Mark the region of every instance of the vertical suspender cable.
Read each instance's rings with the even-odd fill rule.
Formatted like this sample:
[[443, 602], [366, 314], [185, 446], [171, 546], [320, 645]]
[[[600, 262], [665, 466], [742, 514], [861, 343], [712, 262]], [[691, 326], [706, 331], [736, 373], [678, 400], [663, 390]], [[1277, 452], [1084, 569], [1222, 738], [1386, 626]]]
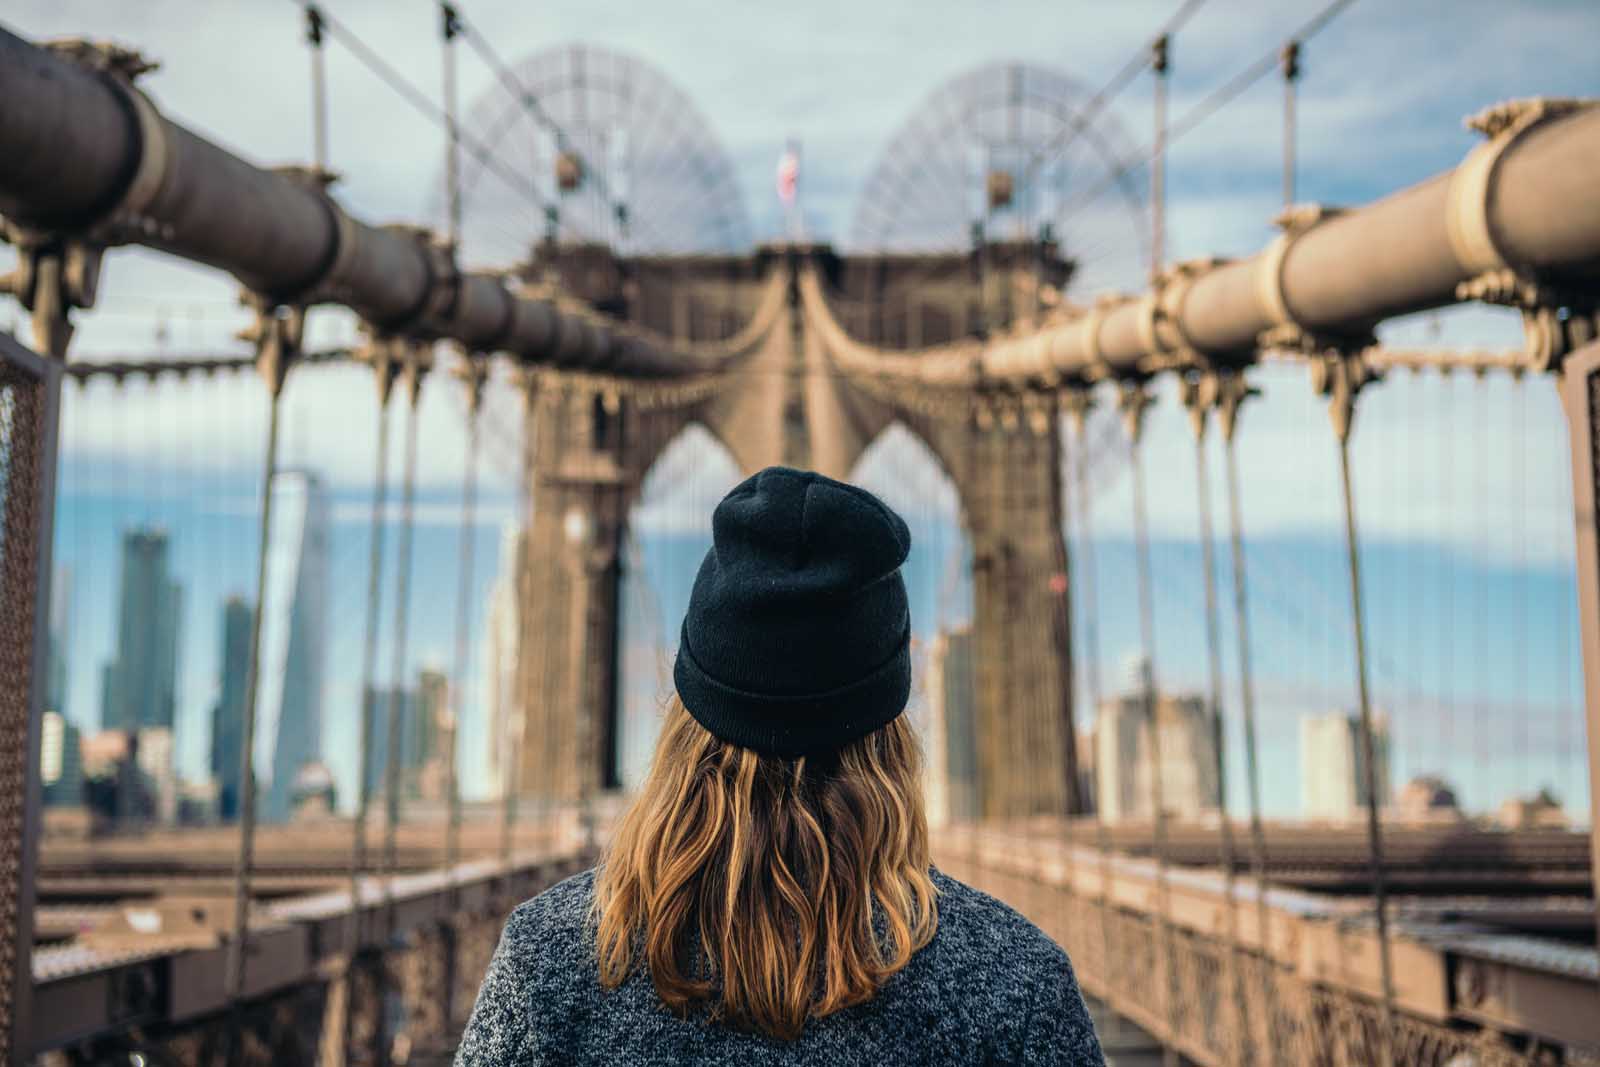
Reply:
[[[447, 816], [443, 859], [453, 889], [455, 880], [454, 869], [458, 858], [461, 815], [457, 760], [459, 734], [465, 708], [471, 623], [470, 618], [475, 562], [475, 516], [481, 404], [486, 367], [470, 353], [464, 353], [460, 371], [467, 392], [467, 447], [460, 518], [458, 595], [448, 749], [445, 758]], [[440, 3], [443, 44], [443, 92], [447, 130], [447, 239], [453, 254], [459, 255], [462, 212], [459, 167], [459, 142], [455, 40], [460, 30], [455, 10], [450, 3]]]
[[1100, 925], [1101, 976], [1108, 1003], [1112, 1001], [1116, 987], [1116, 958], [1111, 947], [1110, 852], [1102, 799], [1099, 795], [1099, 736], [1105, 725], [1100, 715], [1103, 697], [1100, 677], [1096, 563], [1091, 511], [1091, 496], [1088, 485], [1089, 455], [1087, 436], [1088, 397], [1086, 392], [1073, 419], [1075, 450], [1074, 473], [1078, 497], [1081, 573], [1079, 578], [1080, 594], [1084, 607], [1084, 630], [1087, 697], [1096, 714], [1094, 806], [1096, 837], [1100, 871]]
[[1531, 706], [1528, 696], [1528, 593], [1526, 525], [1528, 471], [1526, 461], [1526, 393], [1521, 367], [1513, 370], [1513, 448], [1508, 451], [1517, 491], [1517, 503], [1514, 520], [1516, 581], [1513, 656], [1513, 686], [1517, 703], [1516, 726], [1516, 765], [1522, 773], [1517, 788], [1526, 794], [1536, 785], [1528, 776], [1528, 763], [1530, 754]]
[[328, 167], [328, 146], [326, 80], [326, 62], [324, 44], [324, 20], [319, 8], [309, 3], [305, 9], [307, 28], [307, 41], [310, 47], [314, 162], [318, 171], [326, 171]]
[[1482, 811], [1493, 810], [1493, 792], [1490, 782], [1490, 758], [1488, 692], [1488, 566], [1490, 534], [1489, 513], [1483, 487], [1489, 463], [1486, 425], [1488, 413], [1486, 372], [1481, 366], [1476, 369], [1475, 403], [1476, 453], [1474, 465], [1479, 490], [1474, 501], [1478, 515], [1476, 543], [1478, 558], [1472, 562], [1476, 571], [1475, 592], [1476, 603], [1474, 633], [1475, 684], [1473, 729], [1475, 774], [1481, 797]]
[[226, 1040], [229, 1066], [242, 1056], [243, 1042], [241, 1004], [244, 992], [249, 933], [248, 925], [256, 818], [256, 784], [254, 770], [254, 750], [260, 677], [262, 624], [268, 572], [274, 481], [276, 477], [282, 384], [281, 372], [268, 375], [270, 394], [261, 501], [256, 587], [256, 607], [251, 626], [251, 640], [240, 741], [240, 829], [235, 871], [233, 936], [228, 939], [224, 990], [231, 1011]]
[[463, 213], [460, 174], [460, 134], [458, 108], [457, 68], [455, 41], [461, 31], [458, 13], [450, 3], [441, 2], [441, 31], [443, 42], [443, 84], [442, 88], [447, 135], [446, 168], [448, 241], [450, 246], [459, 256]]
[[[371, 797], [373, 725], [377, 694], [375, 682], [381, 612], [389, 431], [388, 402], [393, 380], [388, 363], [380, 358], [373, 363], [378, 396], [374, 479], [369, 540], [369, 567], [360, 702], [358, 773], [350, 871], [350, 908], [347, 918], [346, 941], [347, 967], [359, 950], [364, 937], [362, 921], [363, 900], [361, 884], [367, 862], [367, 826]], [[344, 1048], [349, 1048], [351, 1015], [347, 1003]]]
[[[1440, 617], [1444, 627], [1440, 650], [1439, 699], [1443, 706], [1440, 718], [1440, 771], [1447, 774], [1455, 735], [1454, 669], [1455, 633], [1454, 591], [1455, 578], [1450, 551], [1438, 552]], [[1441, 418], [1442, 442], [1438, 451], [1439, 469], [1437, 476], [1441, 499], [1440, 506], [1441, 515], [1447, 516], [1451, 505], [1454, 468], [1452, 461], [1455, 454], [1447, 439], [1456, 422], [1453, 417], [1454, 379], [1447, 364], [1441, 364]]]
[[[385, 828], [382, 883], [386, 937], [394, 934], [393, 880], [397, 867], [401, 777], [404, 756], [402, 718], [405, 713], [405, 694], [413, 523], [418, 434], [418, 410], [424, 365], [422, 352], [417, 344], [405, 343], [403, 375], [407, 416], [400, 519], [396, 553], [396, 594], [390, 691], [388, 695], [385, 798]], [[419, 689], [412, 714], [419, 712], [422, 695]]]
[[1216, 590], [1210, 481], [1206, 447], [1207, 415], [1214, 396], [1202, 393], [1192, 398], [1191, 413], [1196, 443], [1196, 484], [1205, 600], [1210, 712], [1213, 735], [1213, 756], [1219, 802], [1219, 841], [1226, 906], [1225, 915], [1225, 935], [1228, 943], [1227, 982], [1233, 1015], [1234, 1031], [1224, 1045], [1240, 1054], [1247, 1045], [1244, 1034], [1245, 1020], [1236, 909], [1234, 839], [1228, 804], [1225, 747], [1226, 737], [1222, 714], [1222, 675], [1217, 594]]
[[1152, 43], [1152, 69], [1155, 75], [1154, 106], [1155, 132], [1151, 162], [1151, 192], [1152, 230], [1151, 268], [1152, 278], [1159, 277], [1164, 268], [1166, 236], [1165, 229], [1166, 185], [1167, 109], [1169, 62], [1169, 38], [1163, 34]]
[[[1055, 573], [1050, 578], [1052, 595], [1051, 620], [1065, 638], [1070, 652], [1074, 624], [1072, 603], [1074, 591], [1070, 528], [1072, 521], [1071, 463], [1066, 454], [1066, 437], [1062, 430], [1062, 420], [1052, 412], [1049, 422], [1049, 433], [1057, 462], [1054, 490], [1058, 504], [1056, 514], [1057, 532], [1064, 550], [1060, 563], [1059, 580]], [[1085, 812], [1086, 799], [1080, 792], [1075, 712], [1078, 708], [1076, 677], [1080, 657], [1071, 656], [1065, 684], [1068, 714], [1060, 721], [1065, 749], [1072, 757], [1066, 767], [1062, 838], [1065, 891], [1059, 895], [1063, 912], [1070, 908], [1077, 895], [1076, 846], [1074, 820]], [[1060, 941], [1065, 945], [1076, 926], [1068, 912], [1062, 918]], [[1077, 945], [1067, 946], [1075, 952]]]
[[1382, 984], [1378, 1039], [1378, 1067], [1394, 1067], [1393, 1049], [1394, 993], [1386, 894], [1373, 721], [1368, 682], [1359, 553], [1349, 453], [1349, 440], [1358, 376], [1364, 373], [1355, 360], [1346, 358], [1338, 361], [1333, 372], [1344, 380], [1335, 383], [1334, 426], [1338, 440], [1348, 574], [1350, 583], [1352, 632], [1359, 703], [1361, 753], [1363, 762], [1362, 787], [1366, 806], [1369, 855]]
[[466, 702], [473, 591], [475, 573], [476, 505], [482, 393], [486, 369], [469, 355], [464, 370], [468, 395], [468, 436], [461, 506], [457, 613], [454, 658], [454, 691], [452, 703], [449, 751], [446, 755], [446, 792], [448, 808], [445, 844], [445, 865], [452, 871], [459, 857], [459, 836], [461, 825], [461, 809], [457, 762], [458, 740]]
[[537, 378], [532, 370], [524, 370], [521, 384], [524, 391], [523, 437], [518, 476], [517, 497], [518, 530], [515, 580], [517, 611], [517, 664], [514, 672], [516, 693], [512, 708], [504, 717], [505, 737], [501, 739], [507, 750], [508, 770], [504, 777], [501, 809], [499, 855], [503, 885], [501, 891], [509, 896], [514, 832], [526, 736], [526, 725], [531, 709], [528, 672], [531, 668], [527, 643], [532, 592], [531, 573], [533, 527], [531, 514], [532, 498], [531, 485], [536, 434]]
[[[1140, 679], [1141, 725], [1148, 731], [1147, 764], [1150, 769], [1149, 799], [1152, 806], [1153, 848], [1156, 865], [1157, 922], [1155, 954], [1159, 976], [1159, 1000], [1169, 1028], [1169, 1037], [1177, 1036], [1176, 1002], [1173, 979], [1173, 949], [1169, 917], [1167, 828], [1163, 776], [1164, 766], [1158, 710], [1158, 694], [1154, 657], [1154, 612], [1144, 473], [1142, 457], [1142, 426], [1144, 410], [1151, 400], [1142, 383], [1130, 382], [1120, 385], [1124, 417], [1132, 446], [1133, 512], [1136, 555], [1136, 576], [1142, 657]], [[1164, 1044], [1164, 1061], [1175, 1064], [1177, 1059], [1169, 1041]]]
[[1284, 80], [1283, 167], [1282, 175], [1283, 201], [1286, 207], [1294, 203], [1296, 192], [1297, 164], [1297, 114], [1296, 85], [1300, 72], [1300, 43], [1294, 39], [1284, 45], [1280, 58]]
[[1225, 445], [1233, 586], [1249, 814], [1251, 865], [1256, 886], [1257, 934], [1260, 955], [1261, 1009], [1263, 1013], [1264, 1063], [1278, 1063], [1277, 1016], [1270, 933], [1266, 852], [1260, 797], [1260, 784], [1247, 586], [1236, 441], [1238, 407], [1251, 392], [1240, 373], [1225, 378], [1218, 415]]
[[[1138, 393], [1128, 419], [1134, 452], [1132, 457], [1141, 639], [1144, 657], [1143, 686], [1144, 721], [1149, 730], [1154, 846], [1157, 867], [1158, 927], [1162, 1001], [1168, 1027], [1175, 1038], [1178, 1030], [1167, 880], [1167, 835], [1160, 730], [1154, 658], [1154, 609], [1148, 537], [1141, 433], [1144, 408], [1149, 399], [1141, 382], [1130, 387]], [[1154, 126], [1151, 181], [1152, 235], [1151, 280], [1160, 278], [1165, 268], [1165, 241], [1167, 116], [1170, 38], [1164, 33], [1152, 43], [1152, 70], [1155, 76], [1154, 97]], [[1178, 1058], [1169, 1041], [1163, 1048], [1163, 1062], [1175, 1065]]]

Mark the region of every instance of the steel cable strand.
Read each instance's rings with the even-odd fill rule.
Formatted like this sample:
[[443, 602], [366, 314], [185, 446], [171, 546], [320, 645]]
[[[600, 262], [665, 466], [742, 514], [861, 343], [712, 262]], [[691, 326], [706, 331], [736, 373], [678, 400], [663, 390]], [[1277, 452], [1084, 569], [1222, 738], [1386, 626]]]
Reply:
[[1202, 563], [1204, 573], [1205, 623], [1208, 668], [1210, 711], [1214, 725], [1212, 743], [1219, 809], [1219, 840], [1226, 902], [1225, 933], [1228, 944], [1228, 991], [1233, 1007], [1233, 1026], [1227, 1047], [1234, 1056], [1242, 1056], [1245, 1046], [1246, 1023], [1241, 972], [1241, 953], [1238, 934], [1233, 830], [1229, 810], [1225, 754], [1226, 734], [1222, 712], [1222, 676], [1219, 617], [1215, 570], [1211, 492], [1205, 430], [1207, 411], [1203, 408], [1199, 411], [1196, 438], [1196, 480]]
[[1272, 953], [1265, 837], [1261, 808], [1254, 683], [1252, 674], [1247, 579], [1237, 454], [1230, 431], [1226, 436], [1227, 488], [1229, 503], [1234, 601], [1238, 648], [1241, 707], [1244, 731], [1251, 861], [1256, 890], [1257, 934], [1262, 982], [1261, 996], [1269, 1063], [1277, 1062], [1278, 1036], [1273, 957]]

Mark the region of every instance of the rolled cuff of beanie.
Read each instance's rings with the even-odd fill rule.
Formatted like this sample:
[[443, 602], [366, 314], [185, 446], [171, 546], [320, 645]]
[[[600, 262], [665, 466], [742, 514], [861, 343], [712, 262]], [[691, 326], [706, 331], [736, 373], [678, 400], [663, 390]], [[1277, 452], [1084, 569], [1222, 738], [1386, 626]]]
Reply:
[[905, 711], [911, 688], [910, 635], [909, 628], [895, 653], [867, 676], [839, 688], [811, 694], [779, 695], [750, 692], [728, 685], [707, 674], [695, 660], [685, 629], [674, 665], [674, 681], [679, 696], [689, 713], [706, 729], [725, 742], [767, 755], [794, 758], [838, 749], [887, 725]]

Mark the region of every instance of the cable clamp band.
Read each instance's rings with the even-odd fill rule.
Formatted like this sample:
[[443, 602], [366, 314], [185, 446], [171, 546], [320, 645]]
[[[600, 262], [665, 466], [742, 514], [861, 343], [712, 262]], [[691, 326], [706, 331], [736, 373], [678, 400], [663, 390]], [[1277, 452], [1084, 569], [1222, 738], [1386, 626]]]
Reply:
[[1466, 126], [1483, 134], [1488, 139], [1474, 148], [1450, 176], [1446, 202], [1446, 228], [1452, 252], [1465, 273], [1477, 274], [1511, 267], [1494, 232], [1490, 216], [1498, 168], [1507, 151], [1528, 132], [1546, 121], [1595, 105], [1597, 101], [1540, 97], [1500, 103], [1466, 119]]
[[1312, 203], [1290, 206], [1273, 219], [1280, 232], [1256, 262], [1255, 285], [1258, 305], [1273, 327], [1301, 326], [1289, 307], [1284, 288], [1283, 268], [1289, 252], [1297, 241], [1323, 223], [1344, 213], [1344, 208]]
[[1196, 280], [1228, 261], [1214, 256], [1178, 262], [1157, 276], [1153, 288], [1141, 299], [1140, 338], [1147, 355], [1140, 363], [1140, 372], [1148, 374], [1183, 366], [1208, 366], [1207, 357], [1198, 350], [1182, 328], [1182, 311], [1189, 292]]

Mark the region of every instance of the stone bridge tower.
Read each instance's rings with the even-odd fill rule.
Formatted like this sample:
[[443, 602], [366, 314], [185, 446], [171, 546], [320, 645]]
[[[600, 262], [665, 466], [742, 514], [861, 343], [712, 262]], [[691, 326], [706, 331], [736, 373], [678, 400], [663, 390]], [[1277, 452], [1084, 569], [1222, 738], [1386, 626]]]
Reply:
[[764, 249], [752, 257], [706, 256], [619, 260], [602, 248], [576, 249], [535, 261], [530, 285], [559, 280], [561, 290], [660, 334], [691, 344], [723, 341], [765, 314], [758, 341], [704, 396], [662, 397], [610, 381], [554, 372], [527, 380], [529, 530], [523, 562], [525, 738], [519, 788], [524, 795], [569, 801], [588, 789], [617, 786], [619, 563], [628, 514], [654, 458], [690, 422], [700, 423], [724, 444], [746, 473], [780, 462], [847, 479], [866, 446], [897, 421], [925, 442], [956, 487], [973, 551], [978, 796], [984, 815], [1019, 816], [1077, 808], [1071, 676], [1071, 641], [1059, 442], [1053, 416], [1020, 420], [975, 401], [967, 410], [933, 412], [865, 391], [839, 372], [799, 292], [799, 272], [811, 268], [826, 281], [839, 325], [860, 341], [907, 349], [939, 344], [978, 329], [1004, 329], [1037, 313], [1039, 289], [1059, 292], [1072, 268], [1053, 249], [1020, 243], [986, 248], [987, 270], [975, 272], [971, 256], [891, 255], [845, 258], [825, 247]]

